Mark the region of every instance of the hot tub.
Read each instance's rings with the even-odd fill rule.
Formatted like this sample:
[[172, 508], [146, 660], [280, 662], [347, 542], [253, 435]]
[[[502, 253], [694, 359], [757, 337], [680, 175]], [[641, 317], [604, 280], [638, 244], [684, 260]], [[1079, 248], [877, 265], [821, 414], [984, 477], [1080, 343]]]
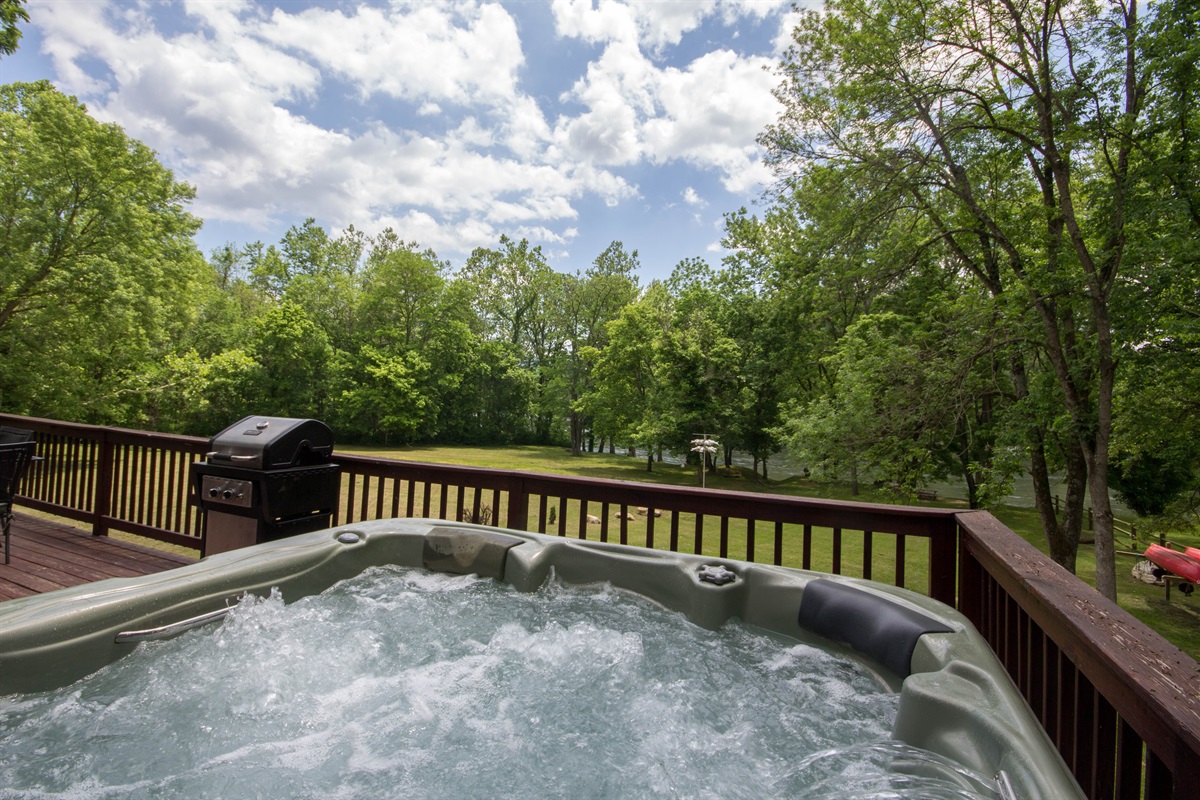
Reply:
[[[985, 642], [959, 613], [926, 597], [882, 584], [784, 568], [575, 540], [444, 521], [403, 519], [354, 524], [212, 556], [196, 564], [145, 578], [111, 580], [0, 604], [0, 721], [32, 694], [67, 686], [132, 652], [139, 642], [163, 639], [223, 619], [244, 595], [277, 595], [291, 603], [382, 565], [422, 568], [432, 574], [476, 575], [501, 581], [521, 593], [536, 593], [550, 581], [571, 585], [606, 585], [642, 596], [710, 631], [737, 620], [771, 635], [848, 655], [896, 700], [891, 739], [937, 757], [904, 761], [897, 769], [911, 773], [952, 772], [937, 759], [988, 780], [978, 796], [1060, 799], [1084, 795]], [[691, 786], [690, 794], [705, 797], [704, 787]], [[625, 796], [605, 791], [592, 796]]]

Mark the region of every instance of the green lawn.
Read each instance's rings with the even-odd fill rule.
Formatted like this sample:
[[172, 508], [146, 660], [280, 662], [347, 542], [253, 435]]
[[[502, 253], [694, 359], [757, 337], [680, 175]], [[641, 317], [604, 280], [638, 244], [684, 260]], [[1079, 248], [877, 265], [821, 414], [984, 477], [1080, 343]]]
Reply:
[[[698, 486], [696, 471], [675, 465], [656, 463], [648, 473], [645, 461], [624, 455], [588, 454], [574, 458], [563, 448], [528, 446], [483, 448], [426, 446], [397, 448], [341, 446], [340, 451], [408, 460], [674, 485]], [[1165, 588], [1136, 581], [1130, 571], [1136, 559], [1119, 555], [1117, 580], [1121, 606], [1195, 658], [1200, 658], [1200, 591], [1190, 598], [1174, 588], [1167, 603]], [[856, 498], [846, 485], [819, 483], [796, 477], [766, 483], [743, 470], [707, 474], [706, 484], [709, 488], [888, 503], [896, 501], [885, 493], [867, 488]], [[1005, 506], [992, 511], [1002, 522], [1043, 551], [1048, 550], [1034, 509]], [[921, 552], [912, 552], [906, 562], [906, 585], [920, 589], [927, 577]], [[1085, 544], [1079, 551], [1077, 574], [1090, 583], [1094, 575], [1094, 556], [1091, 547]], [[645, 544], [645, 520], [638, 519], [627, 525], [631, 544]], [[739, 558], [745, 553], [745, 533], [730, 531], [730, 557]], [[691, 550], [692, 521], [686, 515], [681, 524], [680, 549]], [[717, 532], [704, 526], [704, 552], [716, 553]], [[855, 564], [861, 553], [852, 540], [846, 542], [845, 563]], [[894, 566], [877, 560], [874, 577], [887, 581]], [[826, 546], [830, 532], [814, 530], [814, 554]], [[800, 559], [788, 551], [798, 548], [798, 538], [789, 533], [785, 552], [795, 564]], [[655, 547], [667, 547], [665, 524], [655, 529]], [[758, 532], [755, 553], [768, 545], [769, 531]], [[1200, 537], [1179, 537], [1179, 543], [1200, 546]], [[611, 523], [610, 537], [616, 537], [616, 520]], [[954, 501], [921, 504], [954, 506]], [[828, 565], [818, 559], [813, 565], [816, 570]], [[573, 520], [577, 507], [569, 506], [568, 514]]]

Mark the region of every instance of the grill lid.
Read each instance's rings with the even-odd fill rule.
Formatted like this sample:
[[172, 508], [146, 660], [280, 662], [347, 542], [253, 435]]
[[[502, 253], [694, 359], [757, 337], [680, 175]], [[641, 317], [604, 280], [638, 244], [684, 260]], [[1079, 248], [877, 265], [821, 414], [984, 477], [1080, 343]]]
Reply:
[[333, 436], [329, 427], [318, 420], [255, 416], [249, 416], [211, 437], [207, 459], [212, 463], [223, 463], [250, 469], [278, 469], [327, 463], [332, 456]]

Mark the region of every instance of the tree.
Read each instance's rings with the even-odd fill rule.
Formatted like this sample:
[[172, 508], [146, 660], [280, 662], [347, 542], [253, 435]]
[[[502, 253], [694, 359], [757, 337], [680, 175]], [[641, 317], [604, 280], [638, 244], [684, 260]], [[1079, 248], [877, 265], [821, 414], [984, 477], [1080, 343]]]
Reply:
[[1114, 415], [1113, 482], [1122, 499], [1140, 515], [1158, 515], [1187, 508], [1200, 480], [1200, 403], [1200, 253], [1200, 107], [1200, 7], [1192, 0], [1157, 3], [1140, 42], [1139, 58], [1147, 70], [1146, 126], [1131, 164], [1139, 201], [1129, 206], [1128, 245], [1132, 267], [1117, 288], [1120, 311], [1114, 318], [1122, 345]]
[[10, 55], [16, 51], [22, 34], [18, 26], [18, 22], [29, 22], [28, 12], [23, 7], [26, 0], [0, 0], [0, 55]]
[[1085, 463], [1096, 529], [1097, 588], [1110, 598], [1116, 595], [1108, 472], [1116, 365], [1112, 318], [1113, 291], [1124, 263], [1134, 136], [1143, 112], [1144, 82], [1137, 59], [1137, 3], [1113, 2], [1106, 12], [1084, 3], [1058, 2], [1034, 5], [951, 2], [931, 6], [894, 2], [835, 2], [802, 18], [785, 66], [779, 96], [787, 110], [762, 138], [780, 175], [800, 180], [814, 165], [852, 168], [881, 189], [919, 209], [963, 268], [994, 294], [1016, 293], [1040, 324], [1039, 341], [1069, 414], [1073, 446]]
[[261, 381], [257, 389], [255, 399], [265, 414], [294, 417], [325, 417], [328, 386], [328, 375], [332, 352], [324, 331], [296, 304], [285, 301], [265, 313], [255, 324], [249, 352], [261, 367]]
[[261, 407], [262, 366], [243, 349], [232, 348], [209, 356], [202, 356], [194, 350], [168, 355], [153, 374], [163, 389], [148, 397], [147, 412], [152, 429], [207, 437], [245, 416], [251, 408]]
[[270, 274], [270, 283], [276, 287], [279, 296], [300, 306], [313, 321], [321, 327], [336, 350], [353, 350], [360, 288], [359, 266], [367, 245], [366, 237], [352, 226], [335, 240], [310, 217], [300, 226], [293, 226], [283, 235], [278, 252], [279, 258], [264, 259], [261, 266], [262, 273]]
[[437, 260], [436, 254], [428, 250], [421, 252], [415, 243], [406, 244], [388, 243], [382, 247], [378, 242], [368, 257], [362, 280], [361, 298], [358, 312], [363, 338], [378, 346], [420, 349], [433, 333], [438, 321], [436, 313], [445, 288], [447, 263]]
[[348, 368], [352, 375], [345, 382], [337, 402], [331, 410], [340, 432], [347, 437], [389, 443], [394, 439], [406, 444], [428, 435], [432, 400], [426, 384], [431, 366], [412, 350], [390, 355], [368, 345], [364, 345]]
[[587, 346], [582, 355], [591, 368], [591, 386], [581, 399], [581, 406], [590, 417], [596, 429], [613, 440], [617, 438], [646, 450], [648, 468], [652, 467], [654, 450], [666, 443], [677, 427], [664, 405], [663, 384], [658, 374], [658, 354], [670, 323], [670, 297], [664, 285], [657, 281], [650, 284], [638, 300], [624, 307], [615, 319], [607, 324], [604, 347]]
[[742, 369], [746, 359], [741, 347], [726, 325], [728, 321], [712, 269], [701, 259], [690, 259], [678, 263], [666, 285], [673, 293], [669, 328], [662, 337], [657, 353], [656, 376], [661, 383], [662, 407], [671, 426], [662, 443], [678, 452], [688, 452], [695, 433], [705, 433], [719, 440], [733, 440], [732, 432], [746, 413], [751, 398]]
[[639, 267], [638, 251], [627, 252], [620, 241], [612, 241], [587, 270], [571, 284], [576, 311], [570, 333], [572, 343], [566, 364], [572, 452], [577, 455], [582, 452], [585, 426], [596, 427], [586, 410], [584, 398], [593, 388], [592, 362], [584, 354], [590, 349], [602, 349], [608, 344], [608, 324], [619, 316], [622, 310], [637, 299], [638, 291], [637, 271]]
[[200, 223], [184, 210], [194, 192], [158, 163], [152, 150], [126, 136], [117, 125], [95, 122], [80, 103], [44, 82], [0, 86], [0, 350], [6, 367], [0, 381], [0, 406], [15, 413], [49, 413], [80, 421], [141, 423], [141, 401], [149, 387], [139, 379], [192, 323], [196, 282], [203, 279], [204, 263], [191, 238]]
[[525, 352], [527, 359], [535, 359], [535, 347], [531, 342], [531, 331], [539, 325], [538, 314], [544, 309], [543, 294], [553, 273], [539, 247], [531, 247], [526, 239], [516, 242], [502, 235], [499, 249], [475, 248], [458, 278], [476, 288], [474, 301], [481, 317], [487, 327], [486, 336], [506, 341]]

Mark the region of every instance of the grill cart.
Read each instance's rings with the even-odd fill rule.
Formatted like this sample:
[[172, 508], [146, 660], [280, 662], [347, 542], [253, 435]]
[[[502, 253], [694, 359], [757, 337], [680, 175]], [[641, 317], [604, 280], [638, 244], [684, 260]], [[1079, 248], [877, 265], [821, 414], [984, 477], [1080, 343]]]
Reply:
[[206, 460], [192, 465], [191, 475], [197, 501], [205, 513], [204, 556], [329, 527], [340, 493], [340, 467], [332, 462], [333, 438], [330, 428], [318, 420], [252, 416], [244, 418], [211, 438]]

